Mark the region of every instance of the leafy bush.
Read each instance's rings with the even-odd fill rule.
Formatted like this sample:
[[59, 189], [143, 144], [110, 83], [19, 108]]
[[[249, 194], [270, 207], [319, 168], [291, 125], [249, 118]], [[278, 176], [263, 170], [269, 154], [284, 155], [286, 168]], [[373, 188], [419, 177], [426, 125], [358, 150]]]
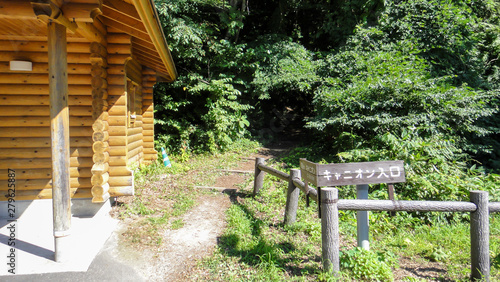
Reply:
[[375, 252], [357, 247], [341, 253], [340, 260], [341, 271], [347, 270], [350, 274], [349, 276], [355, 279], [365, 281], [393, 281], [394, 279], [391, 267], [395, 267], [397, 265], [397, 261], [395, 255], [388, 252], [384, 253], [380, 252]]

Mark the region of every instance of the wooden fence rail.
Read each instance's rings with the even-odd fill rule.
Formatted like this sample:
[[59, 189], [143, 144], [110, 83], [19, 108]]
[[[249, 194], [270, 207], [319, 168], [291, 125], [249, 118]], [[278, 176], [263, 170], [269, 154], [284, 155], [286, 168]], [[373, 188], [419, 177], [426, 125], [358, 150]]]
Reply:
[[[490, 271], [489, 246], [489, 213], [500, 212], [500, 202], [489, 203], [487, 191], [470, 191], [470, 202], [446, 201], [406, 201], [384, 200], [346, 200], [338, 199], [338, 189], [331, 187], [321, 188], [320, 204], [322, 231], [322, 252], [323, 268], [328, 271], [339, 272], [339, 247], [338, 210], [371, 211], [427, 211], [450, 212], [471, 212], [470, 224], [471, 256], [471, 280], [489, 281]], [[309, 187], [300, 180], [300, 170], [292, 169], [290, 175], [264, 165], [264, 158], [256, 158], [253, 196], [256, 196], [262, 187], [265, 172], [289, 182], [285, 212], [284, 223], [288, 225], [295, 223], [298, 203], [300, 189], [313, 200], [318, 202], [318, 190]]]

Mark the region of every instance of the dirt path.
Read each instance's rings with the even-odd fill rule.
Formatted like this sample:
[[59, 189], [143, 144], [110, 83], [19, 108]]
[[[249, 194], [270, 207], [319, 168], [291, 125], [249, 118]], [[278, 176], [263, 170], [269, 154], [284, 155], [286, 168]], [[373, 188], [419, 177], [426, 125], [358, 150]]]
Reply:
[[[183, 227], [175, 230], [168, 230], [164, 233], [163, 242], [156, 250], [144, 249], [139, 253], [131, 247], [120, 245], [115, 254], [126, 261], [124, 262], [132, 267], [147, 281], [190, 281], [189, 275], [200, 259], [210, 256], [216, 248], [218, 238], [223, 234], [226, 227], [226, 210], [231, 206], [230, 195], [238, 189], [249, 178], [253, 177], [253, 174], [237, 173], [228, 173], [218, 177], [214, 186], [228, 189], [219, 193], [205, 194], [198, 198], [198, 204], [191, 210], [182, 216], [182, 221], [185, 223]], [[267, 159], [275, 157], [282, 150], [276, 151], [263, 148], [260, 152], [240, 160], [236, 166], [230, 169], [240, 171], [254, 171], [255, 157], [262, 157]], [[123, 222], [123, 227], [121, 232], [125, 231], [127, 222]]]
[[[143, 277], [144, 281], [192, 281], [194, 268], [201, 259], [208, 257], [213, 253], [218, 243], [218, 239], [223, 233], [226, 227], [226, 211], [231, 205], [231, 195], [239, 189], [244, 182], [251, 186], [254, 182], [248, 182], [254, 175], [250, 173], [227, 173], [217, 178], [213, 186], [227, 189], [219, 193], [203, 194], [198, 198], [196, 206], [180, 218], [185, 223], [183, 227], [175, 230], [166, 230], [163, 236], [163, 243], [155, 249], [145, 248], [139, 251], [131, 247], [119, 244], [115, 253], [116, 258], [128, 265]], [[433, 279], [441, 277], [446, 271], [444, 266], [437, 263], [418, 264], [407, 258], [401, 258], [400, 263], [400, 268], [396, 270], [394, 274], [397, 281], [403, 281], [403, 277], [413, 277], [421, 279]], [[260, 152], [240, 160], [236, 166], [230, 170], [245, 171], [254, 171], [255, 157], [262, 157], [267, 159], [279, 156], [284, 150], [262, 149]], [[127, 223], [126, 221], [122, 223], [122, 232], [126, 229]], [[249, 186], [245, 190], [252, 190]], [[120, 231], [115, 235], [119, 237]]]

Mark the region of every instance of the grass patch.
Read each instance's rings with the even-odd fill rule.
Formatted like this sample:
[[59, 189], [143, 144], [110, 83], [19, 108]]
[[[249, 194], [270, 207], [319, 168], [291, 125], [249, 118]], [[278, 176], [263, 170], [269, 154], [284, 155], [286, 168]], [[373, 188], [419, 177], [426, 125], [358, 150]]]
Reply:
[[[430, 224], [414, 218], [407, 213], [401, 212], [392, 217], [386, 212], [370, 213], [370, 235], [371, 251], [356, 249], [356, 213], [351, 211], [340, 211], [341, 255], [341, 273], [337, 276], [322, 272], [321, 253], [321, 226], [317, 214], [317, 203], [311, 202], [311, 207], [306, 207], [304, 198], [300, 199], [296, 223], [291, 226], [284, 226], [282, 222], [286, 198], [287, 183], [271, 176], [267, 175], [259, 195], [255, 198], [251, 198], [252, 191], [242, 191], [227, 212], [228, 227], [220, 241], [217, 252], [211, 257], [202, 261], [193, 275], [194, 279], [202, 281], [333, 281], [425, 281], [433, 280], [442, 281], [468, 281], [470, 273], [470, 245], [469, 224], [465, 222], [456, 222], [450, 223], [438, 222]], [[492, 263], [491, 274], [492, 281], [500, 279], [500, 225], [499, 215], [492, 215], [490, 222], [490, 246]], [[433, 270], [426, 273], [419, 273], [419, 277], [407, 273], [416, 272], [423, 268]], [[281, 164], [276, 165], [282, 170]]]
[[213, 192], [194, 189], [194, 185], [212, 185], [220, 174], [219, 169], [230, 167], [236, 163], [244, 156], [256, 150], [259, 144], [244, 139], [240, 143], [236, 143], [226, 152], [213, 155], [191, 155], [185, 152], [179, 155], [170, 155], [172, 167], [165, 167], [160, 160], [147, 165], [142, 165], [134, 169], [135, 183], [135, 197], [118, 197], [115, 215], [121, 219], [130, 221], [128, 230], [124, 232], [124, 237], [129, 243], [146, 246], [157, 246], [163, 242], [163, 235], [168, 228], [175, 229], [182, 228], [184, 224], [180, 217], [197, 205], [197, 199], [203, 194]]

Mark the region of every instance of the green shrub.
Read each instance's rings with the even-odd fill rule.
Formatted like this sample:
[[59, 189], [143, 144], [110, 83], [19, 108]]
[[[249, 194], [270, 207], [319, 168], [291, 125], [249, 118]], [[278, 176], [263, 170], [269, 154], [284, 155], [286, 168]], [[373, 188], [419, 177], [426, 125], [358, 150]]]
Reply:
[[347, 270], [350, 273], [349, 277], [359, 280], [368, 281], [393, 281], [394, 279], [391, 266], [396, 266], [396, 259], [393, 253], [388, 253], [376, 252], [359, 248], [355, 248], [341, 253], [340, 260], [341, 271]]

